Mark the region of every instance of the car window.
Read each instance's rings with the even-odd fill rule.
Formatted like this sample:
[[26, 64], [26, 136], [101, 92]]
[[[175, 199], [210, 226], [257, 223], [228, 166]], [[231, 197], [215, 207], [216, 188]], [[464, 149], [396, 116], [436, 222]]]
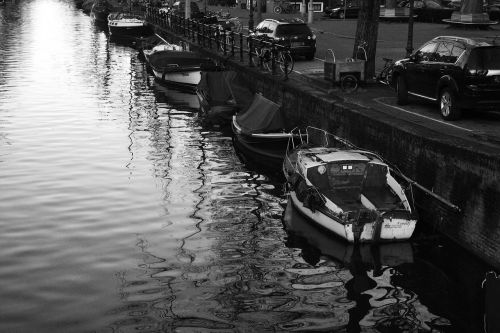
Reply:
[[464, 53], [465, 49], [464, 47], [460, 45], [454, 44], [451, 54], [451, 58], [452, 56], [454, 58], [453, 63], [457, 61], [461, 56]]
[[448, 63], [455, 63], [465, 49], [461, 46], [452, 42], [448, 42], [444, 41], [439, 43], [436, 50], [435, 55], [436, 53], [434, 61]]
[[434, 53], [435, 47], [436, 49], [437, 42], [430, 42], [422, 47], [421, 49], [417, 51], [416, 55], [418, 60], [423, 61], [433, 61], [435, 55]]
[[305, 34], [309, 35], [311, 34], [311, 30], [310, 29], [307, 25], [303, 24], [285, 24], [277, 27], [276, 32], [276, 37], [292, 35]]
[[453, 43], [449, 42], [440, 42], [437, 47], [435, 54], [436, 54], [434, 60], [434, 61], [441, 62], [450, 62], [451, 52], [453, 47]]
[[493, 46], [491, 47], [479, 47], [472, 49], [469, 57], [467, 62], [469, 69], [473, 70], [477, 70], [490, 69], [488, 70], [496, 69], [500, 69], [500, 46]]

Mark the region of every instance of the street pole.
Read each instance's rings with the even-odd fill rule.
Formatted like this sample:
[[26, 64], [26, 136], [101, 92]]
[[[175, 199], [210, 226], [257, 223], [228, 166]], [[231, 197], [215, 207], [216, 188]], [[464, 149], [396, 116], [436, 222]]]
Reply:
[[413, 51], [413, 32], [414, 24], [413, 26], [414, 20], [413, 14], [414, 4], [414, 0], [410, 0], [409, 3], [409, 8], [408, 29], [408, 35], [406, 51], [406, 55], [407, 57], [411, 55]]
[[308, 24], [312, 24], [313, 22], [313, 0], [309, 0], [308, 5]]
[[190, 10], [191, 4], [191, 0], [186, 0], [185, 5], [185, 19], [189, 19], [191, 16], [191, 8]]
[[253, 1], [255, 0], [249, 0], [250, 4], [249, 9], [249, 17], [248, 26], [248, 30], [253, 30], [254, 26], [253, 13]]

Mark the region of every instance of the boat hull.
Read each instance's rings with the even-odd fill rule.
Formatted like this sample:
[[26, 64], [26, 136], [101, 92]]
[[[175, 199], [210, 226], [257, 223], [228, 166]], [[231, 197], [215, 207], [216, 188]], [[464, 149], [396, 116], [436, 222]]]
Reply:
[[413, 233], [417, 223], [416, 219], [396, 218], [384, 218], [380, 228], [380, 233], [377, 237], [378, 232], [375, 221], [364, 224], [359, 239], [355, 239], [352, 223], [344, 223], [326, 214], [324, 210], [318, 209], [313, 212], [310, 208], [306, 207], [298, 198], [295, 191], [290, 191], [290, 198], [295, 208], [302, 214], [310, 220], [320, 226], [332, 232], [342, 238], [351, 243], [358, 242], [382, 242], [401, 241], [410, 239]]
[[210, 59], [202, 57], [190, 51], [174, 50], [161, 50], [163, 51], [151, 52], [153, 53], [145, 52], [146, 60], [156, 79], [160, 82], [167, 84], [172, 84], [188, 88], [195, 90], [201, 79], [201, 72], [203, 68], [210, 68], [210, 66], [214, 66], [212, 61]]
[[201, 69], [195, 70], [187, 70], [175, 72], [163, 71], [165, 70], [152, 68], [155, 78], [160, 82], [167, 84], [171, 84], [185, 87], [195, 89], [201, 78]]
[[109, 21], [108, 24], [109, 33], [114, 36], [140, 36], [147, 35], [151, 33], [151, 29], [146, 25], [109, 25]]

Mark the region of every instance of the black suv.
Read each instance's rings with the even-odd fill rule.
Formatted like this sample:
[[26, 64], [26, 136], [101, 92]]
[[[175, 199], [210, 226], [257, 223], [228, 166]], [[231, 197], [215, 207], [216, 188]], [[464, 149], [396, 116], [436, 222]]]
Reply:
[[399, 60], [395, 63], [391, 82], [396, 89], [398, 105], [407, 104], [409, 95], [438, 102], [442, 117], [446, 120], [454, 120], [460, 118], [462, 109], [500, 109], [500, 45], [491, 40], [479, 38], [466, 38], [450, 36], [440, 36], [429, 41], [406, 59]]
[[286, 46], [290, 46], [290, 51], [293, 56], [305, 56], [307, 60], [312, 60], [314, 58], [316, 50], [316, 37], [312, 32], [308, 25], [301, 20], [296, 19], [288, 20], [266, 19], [257, 25], [257, 26], [251, 35], [255, 38], [269, 41], [273, 40], [278, 44]]

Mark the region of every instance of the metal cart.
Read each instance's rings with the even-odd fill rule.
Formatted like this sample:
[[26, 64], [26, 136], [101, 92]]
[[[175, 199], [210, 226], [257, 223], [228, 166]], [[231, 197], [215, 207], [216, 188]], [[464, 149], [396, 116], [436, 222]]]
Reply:
[[345, 60], [336, 60], [336, 59], [333, 49], [328, 49], [325, 57], [324, 70], [324, 78], [329, 81], [333, 82], [333, 84], [339, 84], [342, 90], [346, 92], [354, 92], [359, 86], [359, 84], [365, 81], [365, 66], [366, 52], [363, 47], [359, 47], [365, 59], [346, 58]]

